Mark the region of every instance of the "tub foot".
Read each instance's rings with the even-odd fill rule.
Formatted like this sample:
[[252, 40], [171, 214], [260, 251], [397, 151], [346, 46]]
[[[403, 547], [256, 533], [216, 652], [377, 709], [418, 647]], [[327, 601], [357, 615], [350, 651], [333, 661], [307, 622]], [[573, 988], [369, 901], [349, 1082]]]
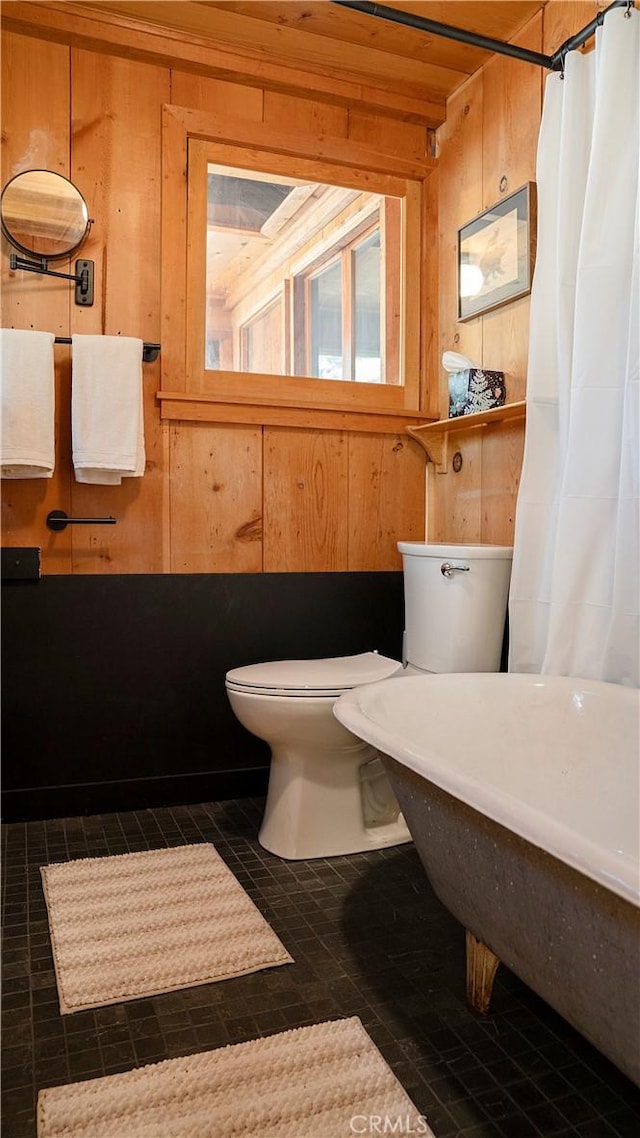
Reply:
[[499, 958], [482, 942], [476, 938], [474, 934], [466, 929], [466, 990], [467, 1000], [473, 1009], [483, 1014], [488, 1014], [495, 975], [500, 962]]

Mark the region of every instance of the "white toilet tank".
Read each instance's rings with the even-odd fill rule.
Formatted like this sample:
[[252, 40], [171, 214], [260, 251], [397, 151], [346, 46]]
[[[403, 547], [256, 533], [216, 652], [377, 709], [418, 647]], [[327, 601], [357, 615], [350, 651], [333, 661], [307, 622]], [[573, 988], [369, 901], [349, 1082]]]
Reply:
[[405, 613], [405, 633], [404, 662], [422, 671], [437, 673], [499, 671], [512, 561], [512, 547], [477, 544], [434, 544], [414, 542], [398, 542], [398, 548], [403, 558]]

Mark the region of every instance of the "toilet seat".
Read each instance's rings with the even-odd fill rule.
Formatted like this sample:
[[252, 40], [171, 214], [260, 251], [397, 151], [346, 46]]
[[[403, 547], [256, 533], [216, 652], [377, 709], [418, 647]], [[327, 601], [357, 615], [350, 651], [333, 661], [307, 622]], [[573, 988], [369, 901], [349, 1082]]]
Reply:
[[368, 652], [357, 655], [311, 660], [274, 661], [240, 667], [229, 671], [226, 676], [226, 686], [228, 690], [263, 696], [335, 699], [344, 692], [359, 686], [388, 678], [403, 669], [401, 664], [376, 652]]

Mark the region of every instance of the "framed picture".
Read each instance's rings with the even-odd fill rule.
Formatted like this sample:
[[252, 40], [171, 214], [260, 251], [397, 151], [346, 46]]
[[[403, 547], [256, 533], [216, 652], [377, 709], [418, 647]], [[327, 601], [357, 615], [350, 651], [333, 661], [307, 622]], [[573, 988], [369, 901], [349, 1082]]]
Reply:
[[535, 183], [529, 183], [485, 211], [458, 231], [458, 320], [465, 321], [503, 305], [530, 292], [535, 255], [536, 211]]

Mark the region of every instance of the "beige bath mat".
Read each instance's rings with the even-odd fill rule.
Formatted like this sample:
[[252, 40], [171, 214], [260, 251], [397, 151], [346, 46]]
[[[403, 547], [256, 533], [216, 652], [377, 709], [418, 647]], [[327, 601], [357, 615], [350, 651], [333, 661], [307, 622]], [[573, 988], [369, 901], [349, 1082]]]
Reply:
[[38, 1098], [38, 1138], [271, 1138], [343, 1138], [380, 1133], [434, 1136], [368, 1035], [357, 1017], [297, 1029], [188, 1057], [169, 1060], [123, 1073], [41, 1091]]
[[40, 868], [48, 911], [61, 1013], [67, 1013], [212, 982], [291, 962], [292, 958], [211, 844], [201, 844], [107, 857], [82, 859]]

